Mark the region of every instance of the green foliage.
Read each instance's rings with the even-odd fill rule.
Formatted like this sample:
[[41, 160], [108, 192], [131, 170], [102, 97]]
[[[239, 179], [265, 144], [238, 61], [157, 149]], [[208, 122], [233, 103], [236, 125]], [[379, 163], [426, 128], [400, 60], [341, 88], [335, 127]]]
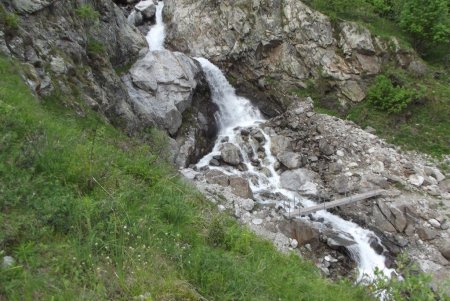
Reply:
[[0, 4], [0, 25], [4, 27], [5, 28], [7, 32], [12, 32], [16, 31], [19, 27], [20, 23], [19, 17], [16, 14], [7, 12], [3, 6], [4, 5]]
[[397, 271], [402, 274], [402, 280], [395, 277], [389, 278], [380, 271], [375, 271], [376, 279], [371, 287], [375, 294], [378, 295], [382, 294], [384, 296], [383, 300], [390, 301], [424, 301], [445, 300], [444, 292], [435, 292], [431, 286], [431, 276], [417, 271], [417, 268], [409, 263], [405, 255], [401, 254], [398, 259], [399, 263]]
[[92, 5], [86, 4], [84, 4], [75, 10], [75, 12], [76, 14], [86, 22], [87, 22], [92, 24], [98, 22], [99, 16], [100, 18], [100, 13], [91, 6]]
[[379, 75], [375, 80], [374, 84], [370, 88], [367, 95], [367, 101], [371, 104], [376, 108], [380, 110], [384, 111], [388, 113], [398, 113], [405, 109], [411, 102], [416, 95], [416, 93], [414, 90], [397, 86], [394, 86], [390, 79], [383, 75]]
[[258, 238], [225, 215], [220, 215], [213, 206], [182, 180], [160, 156], [164, 138], [154, 130], [148, 131], [147, 144], [128, 137], [112, 127], [92, 112], [82, 117], [66, 108], [58, 95], [39, 102], [33, 97], [17, 72], [21, 67], [0, 56], [0, 249], [18, 261], [13, 267], [0, 270], [0, 300], [7, 300], [243, 300], [371, 300], [364, 288], [346, 283], [333, 283], [320, 277], [318, 270], [311, 264], [294, 255], [290, 256], [277, 252], [271, 243]]
[[105, 53], [106, 51], [105, 47], [102, 43], [98, 41], [93, 38], [89, 38], [87, 44], [87, 51], [91, 54], [101, 55]]
[[426, 49], [440, 43], [449, 43], [450, 27], [448, 4], [448, 0], [405, 0], [399, 19], [400, 26], [413, 36], [415, 45], [420, 49]]

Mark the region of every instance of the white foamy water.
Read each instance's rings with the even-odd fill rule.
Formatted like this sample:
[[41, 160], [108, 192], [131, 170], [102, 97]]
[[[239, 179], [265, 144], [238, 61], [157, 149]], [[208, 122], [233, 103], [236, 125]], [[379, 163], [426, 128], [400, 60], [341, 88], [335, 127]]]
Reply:
[[157, 6], [156, 9], [156, 24], [151, 27], [146, 37], [147, 42], [149, 46], [149, 50], [151, 51], [158, 50], [163, 50], [164, 48], [165, 32], [165, 25], [162, 19], [162, 11], [164, 6], [164, 2], [163, 1], [159, 1]]
[[[203, 68], [212, 93], [212, 100], [217, 104], [219, 111], [216, 117], [220, 127], [217, 141], [211, 153], [207, 155], [198, 162], [197, 167], [200, 168], [208, 165], [213, 156], [220, 155], [220, 150], [223, 143], [228, 142], [232, 143], [240, 149], [246, 169], [244, 172], [228, 166], [209, 166], [209, 168], [218, 169], [229, 175], [236, 175], [250, 179], [250, 186], [256, 199], [263, 203], [273, 201], [265, 199], [264, 192], [281, 195], [283, 200], [277, 202], [288, 211], [296, 204], [300, 204], [305, 207], [316, 205], [314, 201], [303, 198], [294, 192], [283, 189], [280, 184], [280, 177], [274, 169], [274, 163], [278, 160], [270, 153], [271, 141], [268, 133], [260, 127], [264, 120], [259, 110], [252, 105], [248, 99], [236, 95], [235, 90], [229, 83], [219, 68], [204, 58], [196, 58]], [[358, 280], [370, 280], [374, 278], [374, 270], [379, 269], [389, 277], [393, 271], [385, 266], [385, 257], [376, 253], [369, 243], [374, 240], [380, 241], [373, 232], [362, 228], [353, 222], [347, 221], [338, 216], [323, 210], [313, 214], [316, 219], [323, 218], [325, 224], [329, 225], [344, 238], [352, 240], [357, 243], [347, 248], [350, 254], [358, 265], [359, 275]], [[258, 166], [252, 165], [252, 160], [258, 157], [257, 153], [262, 151], [252, 139], [244, 139], [241, 133], [242, 128], [253, 133], [258, 132], [263, 136], [265, 141], [262, 146], [265, 153]]]

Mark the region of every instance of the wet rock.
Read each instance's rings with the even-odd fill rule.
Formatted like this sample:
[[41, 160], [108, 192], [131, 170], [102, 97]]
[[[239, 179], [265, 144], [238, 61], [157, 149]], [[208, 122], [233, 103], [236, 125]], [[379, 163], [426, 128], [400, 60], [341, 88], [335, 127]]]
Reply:
[[337, 250], [341, 249], [342, 247], [346, 248], [355, 244], [356, 244], [356, 242], [348, 238], [340, 237], [342, 236], [334, 235], [336, 236], [328, 237], [326, 242], [328, 246], [332, 249]]
[[223, 161], [231, 165], [235, 166], [239, 165], [242, 161], [242, 159], [240, 151], [238, 147], [231, 143], [224, 143], [222, 147], [221, 152], [221, 156]]
[[302, 157], [300, 154], [292, 152], [282, 152], [277, 155], [277, 159], [285, 166], [289, 169], [294, 169], [298, 168], [302, 166]]
[[421, 239], [425, 241], [431, 240], [436, 238], [438, 234], [438, 232], [432, 229], [422, 226], [416, 228], [416, 231], [420, 238]]
[[229, 176], [226, 175], [222, 172], [218, 170], [213, 169], [206, 172], [205, 175], [206, 182], [210, 184], [217, 184], [225, 187], [228, 186], [229, 186]]
[[142, 13], [139, 11], [133, 10], [130, 14], [127, 19], [127, 22], [131, 25], [135, 26], [139, 26], [143, 24], [144, 20]]
[[213, 166], [220, 166], [220, 162], [216, 159], [215, 160], [214, 158], [210, 160], [209, 164]]
[[373, 238], [371, 238], [369, 242], [370, 243], [370, 247], [375, 250], [376, 253], [380, 255], [381, 254], [383, 253], [384, 249], [383, 247], [378, 240], [379, 239]]
[[233, 189], [233, 193], [243, 198], [253, 198], [253, 196], [248, 180], [240, 177], [230, 177], [229, 180], [230, 185]]
[[156, 7], [153, 2], [154, 1], [142, 1], [135, 6], [135, 9], [141, 13], [144, 19], [150, 19], [154, 17], [156, 12]]

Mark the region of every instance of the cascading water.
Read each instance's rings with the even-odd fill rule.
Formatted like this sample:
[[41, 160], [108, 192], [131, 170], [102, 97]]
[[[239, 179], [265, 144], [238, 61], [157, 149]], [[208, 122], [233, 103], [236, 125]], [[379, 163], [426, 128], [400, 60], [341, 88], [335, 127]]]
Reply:
[[[315, 202], [302, 198], [294, 192], [281, 188], [279, 175], [274, 168], [275, 158], [271, 153], [270, 137], [262, 127], [264, 121], [258, 110], [252, 106], [249, 100], [236, 95], [235, 91], [218, 68], [207, 60], [203, 58], [197, 58], [205, 73], [208, 82], [211, 88], [213, 101], [218, 105], [219, 109], [218, 121], [221, 126], [217, 142], [212, 152], [199, 161], [197, 168], [205, 167], [215, 155], [220, 155], [220, 150], [224, 142], [235, 144], [239, 149], [243, 157], [243, 163], [247, 166], [242, 170], [226, 166], [210, 166], [210, 168], [219, 169], [227, 174], [232, 174], [251, 179], [251, 187], [256, 199], [261, 202], [265, 201], [260, 192], [269, 191], [277, 193], [291, 205], [299, 202], [304, 207], [314, 206]], [[389, 275], [394, 271], [386, 268], [384, 256], [378, 254], [370, 245], [371, 240], [379, 240], [373, 232], [363, 229], [356, 224], [343, 219], [326, 211], [322, 210], [314, 214], [316, 219], [322, 219], [345, 238], [350, 238], [357, 243], [349, 246], [348, 250], [352, 257], [358, 264], [360, 280], [366, 277], [370, 279], [374, 278], [374, 270], [378, 269]], [[264, 157], [257, 169], [252, 163], [252, 156], [257, 153], [254, 145], [250, 143], [251, 149], [245, 148], [248, 144], [244, 143], [241, 134], [243, 127], [248, 131], [259, 131], [266, 141], [263, 146], [264, 150]], [[289, 210], [289, 206], [284, 205], [286, 201], [279, 204]]]
[[164, 6], [164, 2], [163, 1], [159, 1], [156, 8], [156, 24], [151, 27], [146, 37], [147, 42], [148, 42], [150, 52], [151, 51], [158, 50], [163, 50], [164, 48], [165, 32], [165, 25], [162, 19], [162, 11]]
[[[229, 175], [238, 175], [244, 178], [251, 179], [250, 185], [256, 200], [262, 203], [266, 202], [264, 192], [270, 191], [271, 193], [281, 195], [283, 199], [288, 201], [282, 201], [279, 205], [290, 211], [292, 205], [299, 204], [305, 207], [314, 206], [315, 202], [304, 198], [293, 192], [282, 188], [280, 184], [280, 177], [273, 166], [278, 160], [271, 154], [271, 139], [266, 129], [262, 128], [264, 119], [258, 109], [253, 106], [248, 99], [236, 95], [235, 90], [229, 83], [219, 68], [204, 58], [195, 58], [201, 65], [211, 90], [213, 100], [219, 108], [217, 119], [220, 127], [217, 141], [212, 151], [197, 163], [198, 168], [208, 166], [211, 159], [220, 154], [223, 143], [232, 143], [240, 150], [245, 168], [240, 170], [230, 166], [209, 166], [209, 168], [218, 169]], [[326, 211], [322, 210], [315, 213], [314, 217], [329, 225], [344, 238], [350, 238], [356, 243], [347, 248], [352, 257], [358, 265], [359, 273], [359, 280], [366, 279], [373, 279], [375, 268], [380, 270], [389, 277], [393, 271], [385, 266], [385, 260], [384, 256], [377, 254], [370, 244], [374, 239], [379, 242], [378, 238], [373, 232], [364, 229], [354, 223], [343, 219]], [[147, 40], [151, 51], [164, 49], [165, 26], [162, 20], [162, 11], [164, 4], [161, 0], [157, 5], [156, 24], [152, 26], [147, 36]], [[263, 142], [259, 146], [250, 139], [245, 139], [242, 134], [243, 128], [258, 134]], [[254, 165], [255, 159], [259, 159], [259, 166]], [[263, 153], [262, 158], [257, 158], [257, 153]]]

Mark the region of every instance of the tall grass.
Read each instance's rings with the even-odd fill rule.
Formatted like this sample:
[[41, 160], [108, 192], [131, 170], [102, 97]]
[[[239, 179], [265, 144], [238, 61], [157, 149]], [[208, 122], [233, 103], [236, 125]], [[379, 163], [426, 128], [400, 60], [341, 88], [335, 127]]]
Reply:
[[[321, 277], [313, 265], [293, 255], [284, 255], [277, 252], [271, 244], [256, 237], [229, 218], [221, 215], [200, 195], [180, 179], [172, 168], [160, 158], [162, 143], [160, 136], [153, 139], [156, 145], [147, 145], [127, 137], [92, 113], [82, 117], [64, 107], [60, 96], [55, 96], [41, 102], [32, 96], [18, 74], [21, 66], [0, 57], [0, 250], [2, 256], [11, 255], [17, 260], [13, 266], [0, 270], [0, 300], [131, 300], [135, 298], [146, 300], [250, 300], [370, 300], [363, 288], [346, 283], [333, 283]], [[218, 239], [210, 240], [213, 234], [221, 233]]]

